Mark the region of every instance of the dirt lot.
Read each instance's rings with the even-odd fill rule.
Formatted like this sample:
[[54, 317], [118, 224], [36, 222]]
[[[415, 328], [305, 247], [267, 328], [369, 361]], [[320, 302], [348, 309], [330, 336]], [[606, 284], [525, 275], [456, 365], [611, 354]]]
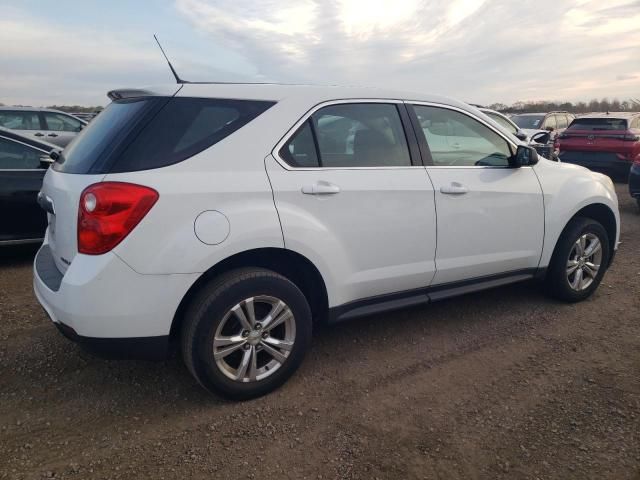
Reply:
[[623, 225], [622, 243], [614, 265], [593, 298], [581, 304], [565, 305], [546, 298], [535, 283], [520, 284], [435, 304], [428, 307], [363, 319], [317, 332], [312, 351], [298, 374], [282, 389], [262, 399], [232, 404], [206, 394], [191, 378], [177, 357], [162, 363], [104, 361], [90, 357], [59, 335], [36, 303], [31, 290], [31, 250], [6, 252], [0, 262], [0, 478], [288, 478], [297, 479], [367, 478], [473, 478], [640, 479], [640, 214], [622, 184], [618, 186]]

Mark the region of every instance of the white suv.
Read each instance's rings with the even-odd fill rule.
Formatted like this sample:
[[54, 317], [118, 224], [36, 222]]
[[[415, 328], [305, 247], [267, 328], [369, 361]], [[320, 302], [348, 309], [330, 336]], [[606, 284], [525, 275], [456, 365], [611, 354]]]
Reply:
[[35, 260], [34, 287], [38, 299], [62, 334], [96, 351], [134, 357], [160, 356], [176, 342], [191, 372], [205, 388], [235, 399], [262, 395], [282, 384], [297, 369], [309, 345], [315, 321], [335, 322], [537, 277], [545, 279], [553, 295], [572, 302], [591, 296], [609, 266], [618, 243], [619, 221], [617, 198], [609, 178], [577, 166], [546, 161], [474, 107], [441, 97], [353, 88], [244, 84], [190, 84], [142, 90], [117, 90], [108, 94], [113, 101], [64, 152], [47, 172], [39, 201], [50, 214], [47, 236]]

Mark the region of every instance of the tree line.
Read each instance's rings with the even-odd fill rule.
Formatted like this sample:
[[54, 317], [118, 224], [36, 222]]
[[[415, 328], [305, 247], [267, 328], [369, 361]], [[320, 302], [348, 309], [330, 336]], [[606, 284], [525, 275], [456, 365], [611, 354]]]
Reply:
[[621, 101], [615, 98], [611, 100], [604, 98], [600, 100], [594, 99], [588, 102], [578, 102], [574, 103], [566, 101], [519, 101], [509, 105], [502, 103], [494, 103], [488, 107], [492, 109], [503, 112], [531, 113], [538, 112], [546, 112], [556, 110], [567, 111], [573, 113], [606, 112], [640, 111], [640, 99], [636, 98]]

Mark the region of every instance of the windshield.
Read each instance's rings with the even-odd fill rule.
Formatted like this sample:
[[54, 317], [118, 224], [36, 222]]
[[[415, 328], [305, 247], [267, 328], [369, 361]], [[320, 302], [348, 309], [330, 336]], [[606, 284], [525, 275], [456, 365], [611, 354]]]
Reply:
[[517, 133], [517, 128], [510, 122], [499, 114], [492, 112], [483, 112], [488, 116], [510, 132], [514, 134]]
[[570, 130], [606, 131], [607, 130], [627, 130], [627, 120], [618, 118], [579, 118], [574, 120], [569, 127]]
[[544, 119], [544, 115], [515, 115], [510, 118], [519, 128], [524, 129], [540, 129], [542, 122]]

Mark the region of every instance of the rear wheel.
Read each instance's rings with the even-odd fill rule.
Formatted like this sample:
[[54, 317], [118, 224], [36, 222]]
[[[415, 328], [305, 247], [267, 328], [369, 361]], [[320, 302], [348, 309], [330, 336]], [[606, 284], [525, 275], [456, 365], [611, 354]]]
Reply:
[[184, 360], [192, 374], [208, 390], [233, 399], [248, 399], [266, 394], [284, 383], [298, 368], [310, 343], [311, 333], [311, 312], [305, 297], [297, 287], [286, 278], [272, 271], [261, 269], [242, 269], [227, 273], [203, 288], [187, 311], [182, 330], [182, 349]]
[[571, 302], [581, 301], [590, 296], [599, 285], [606, 270], [610, 256], [610, 249], [608, 237], [605, 228], [598, 222], [588, 218], [578, 217], [571, 220], [563, 232], [556, 246], [547, 274], [547, 283], [551, 294], [557, 298]]

